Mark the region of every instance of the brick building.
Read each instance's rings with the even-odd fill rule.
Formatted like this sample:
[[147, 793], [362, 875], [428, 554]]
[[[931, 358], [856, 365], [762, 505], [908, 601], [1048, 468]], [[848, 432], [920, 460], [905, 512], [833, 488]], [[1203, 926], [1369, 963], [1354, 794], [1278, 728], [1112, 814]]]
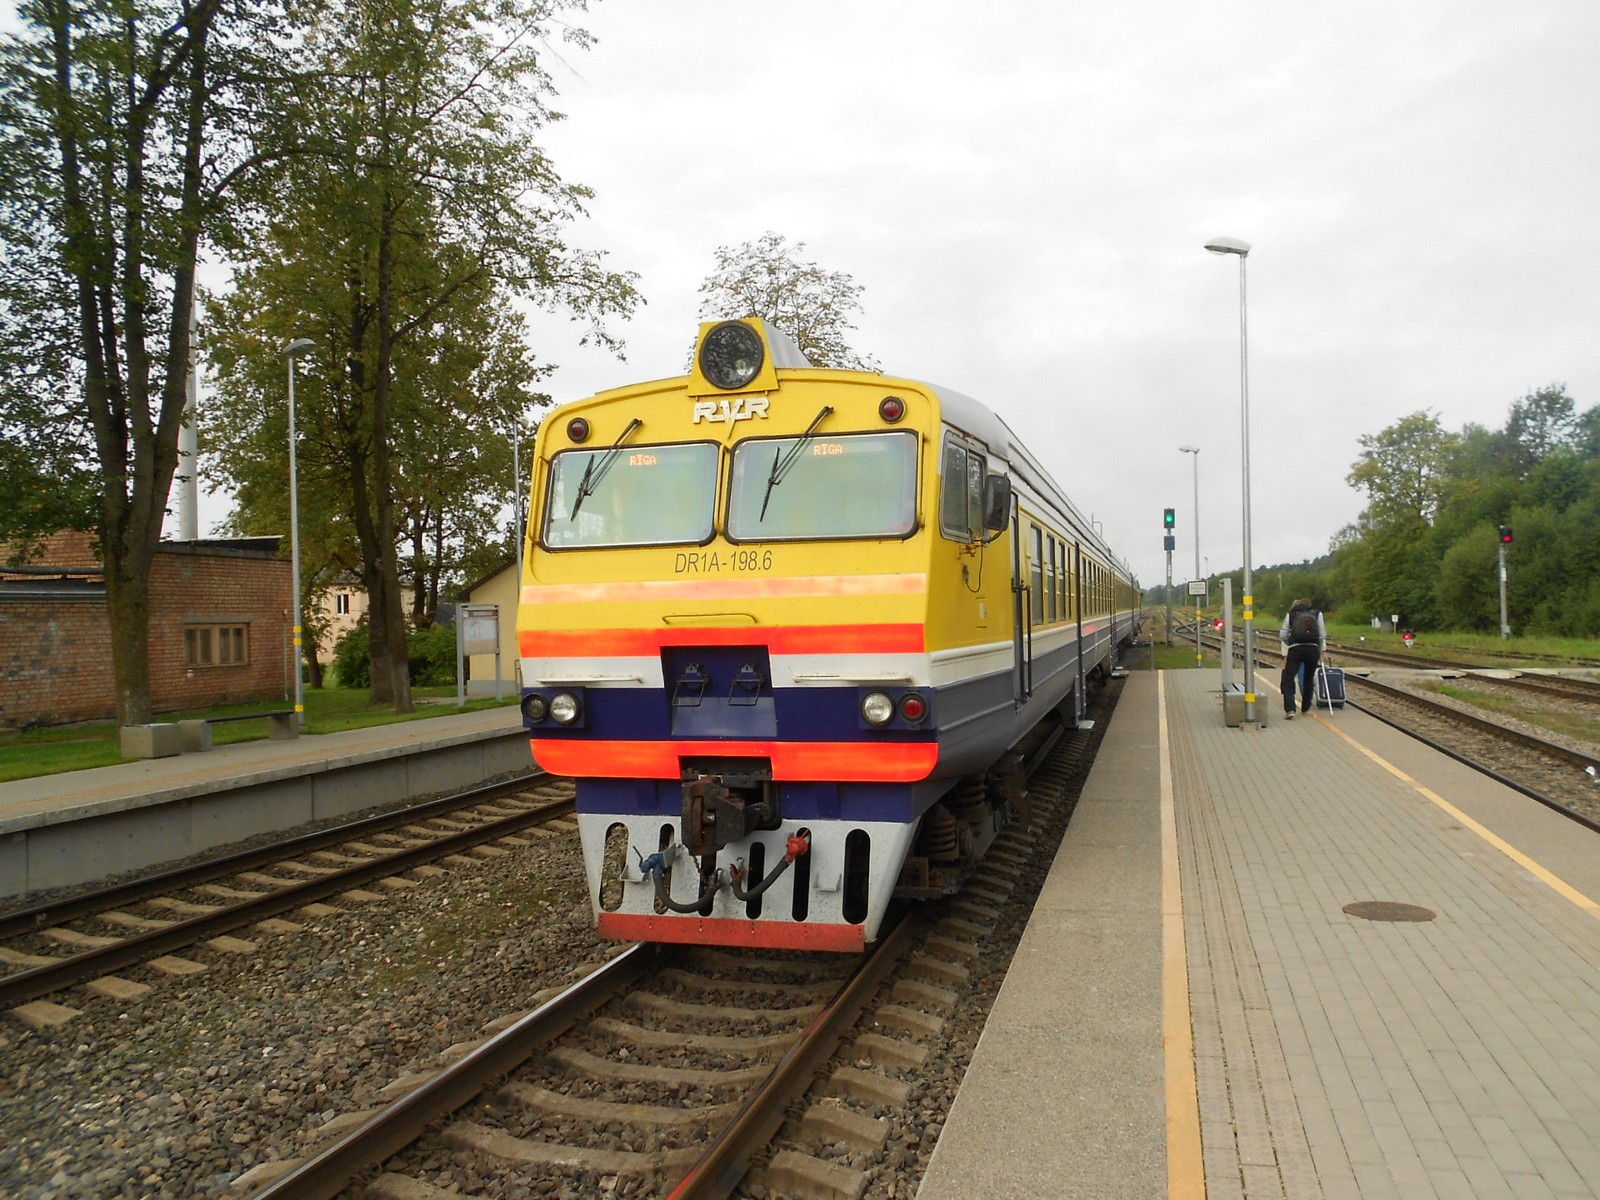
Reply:
[[[256, 700], [292, 698], [292, 563], [280, 557], [278, 537], [161, 542], [151, 566], [150, 684], [155, 713]], [[0, 727], [114, 719], [115, 703], [103, 566], [92, 552], [89, 535], [69, 532], [47, 539], [45, 553], [21, 567], [6, 567], [0, 554]]]

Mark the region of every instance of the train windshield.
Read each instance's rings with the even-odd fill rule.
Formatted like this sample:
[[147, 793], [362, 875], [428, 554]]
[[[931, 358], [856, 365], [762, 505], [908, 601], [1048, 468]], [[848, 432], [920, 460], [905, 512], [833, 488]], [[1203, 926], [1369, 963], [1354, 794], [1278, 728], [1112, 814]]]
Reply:
[[909, 536], [916, 528], [917, 436], [913, 431], [854, 434], [816, 434], [802, 438], [747, 439], [734, 447], [727, 533], [731, 540], [744, 541]]
[[712, 442], [673, 445], [629, 446], [562, 451], [553, 457], [542, 543], [550, 549], [705, 543], [713, 535], [719, 452]]

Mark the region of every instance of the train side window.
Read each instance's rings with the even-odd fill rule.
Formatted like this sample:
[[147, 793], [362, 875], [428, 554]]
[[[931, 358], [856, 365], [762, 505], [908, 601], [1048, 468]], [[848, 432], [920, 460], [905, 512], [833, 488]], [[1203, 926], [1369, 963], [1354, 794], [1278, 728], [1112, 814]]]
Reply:
[[1064, 622], [1070, 620], [1071, 614], [1068, 591], [1069, 586], [1070, 562], [1067, 544], [1063, 541], [1059, 546], [1059, 555], [1057, 585], [1060, 619]]
[[1032, 528], [1032, 550], [1030, 562], [1030, 587], [1031, 595], [1030, 612], [1031, 620], [1034, 625], [1040, 625], [1044, 622], [1043, 558], [1043, 531], [1035, 524]]
[[940, 510], [941, 531], [947, 536], [965, 542], [980, 538], [983, 532], [982, 509], [982, 493], [987, 464], [983, 456], [952, 440], [947, 440], [944, 448]]
[[1046, 581], [1045, 585], [1047, 614], [1045, 619], [1052, 624], [1058, 620], [1057, 577], [1058, 543], [1053, 535], [1047, 538]]

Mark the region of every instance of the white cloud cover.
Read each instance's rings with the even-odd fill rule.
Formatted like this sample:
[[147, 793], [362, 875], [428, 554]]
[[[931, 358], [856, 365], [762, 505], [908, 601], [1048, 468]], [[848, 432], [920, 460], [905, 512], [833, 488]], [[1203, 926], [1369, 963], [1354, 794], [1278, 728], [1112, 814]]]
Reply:
[[1600, 39], [1600, 5], [1591, 0], [1356, 0], [1321, 6], [1256, 1], [1130, 0], [1125, 4], [838, 0], [785, 4], [703, 0], [598, 0], [571, 19], [601, 40], [587, 53], [552, 43], [551, 68], [567, 120], [540, 134], [560, 173], [597, 191], [571, 240], [639, 273], [647, 306], [623, 326], [628, 362], [577, 345], [580, 330], [557, 316], [535, 319], [536, 353], [560, 365], [548, 384], [557, 401], [682, 370], [715, 249], [775, 231], [865, 287], [855, 345], [893, 373], [944, 384], [982, 399], [1006, 418], [1148, 584], [1164, 578], [1160, 509], [1178, 508], [1177, 580], [1194, 569], [1193, 460], [1177, 446], [1199, 444], [1201, 555], [1216, 572], [1242, 563], [1237, 260], [1206, 255], [1202, 244], [1221, 233], [1253, 243], [1248, 269], [1253, 560], [1262, 564], [1316, 557], [1363, 506], [1344, 480], [1365, 436], [1420, 408], [1435, 411], [1447, 427], [1502, 425], [1512, 401], [1549, 382], [1565, 382], [1581, 410], [1600, 403], [1600, 89], [1592, 62]]
[[639, 273], [647, 305], [627, 327], [628, 363], [575, 348], [576, 332], [556, 318], [537, 321], [539, 353], [562, 364], [550, 384], [557, 400], [681, 370], [714, 250], [776, 231], [865, 287], [855, 344], [893, 373], [945, 384], [986, 401], [1018, 431], [1147, 583], [1164, 578], [1160, 509], [1179, 509], [1176, 579], [1193, 571], [1193, 462], [1177, 446], [1199, 444], [1201, 553], [1214, 571], [1243, 561], [1237, 263], [1202, 251], [1216, 233], [1252, 242], [1248, 274], [1253, 559], [1259, 564], [1315, 557], [1363, 505], [1344, 482], [1362, 437], [1424, 407], [1449, 426], [1502, 424], [1513, 400], [1549, 382], [1565, 382], [1581, 409], [1600, 403], [1599, 89], [1589, 60], [1600, 41], [1600, 5], [1573, 2], [1297, 5], [1150, 2], [1119, 5], [815, 1], [794, 7], [705, 0], [601, 0], [579, 21], [601, 40], [589, 53], [563, 52], [555, 74], [567, 120], [543, 136], [560, 172], [598, 192], [574, 240]]

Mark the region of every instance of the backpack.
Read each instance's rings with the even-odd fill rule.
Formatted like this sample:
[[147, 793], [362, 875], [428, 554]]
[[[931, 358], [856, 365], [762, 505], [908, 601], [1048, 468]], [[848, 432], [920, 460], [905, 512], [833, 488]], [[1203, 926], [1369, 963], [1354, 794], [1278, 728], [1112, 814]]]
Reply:
[[1290, 635], [1289, 640], [1291, 644], [1316, 644], [1320, 642], [1316, 610], [1312, 608], [1299, 608], [1290, 613]]

